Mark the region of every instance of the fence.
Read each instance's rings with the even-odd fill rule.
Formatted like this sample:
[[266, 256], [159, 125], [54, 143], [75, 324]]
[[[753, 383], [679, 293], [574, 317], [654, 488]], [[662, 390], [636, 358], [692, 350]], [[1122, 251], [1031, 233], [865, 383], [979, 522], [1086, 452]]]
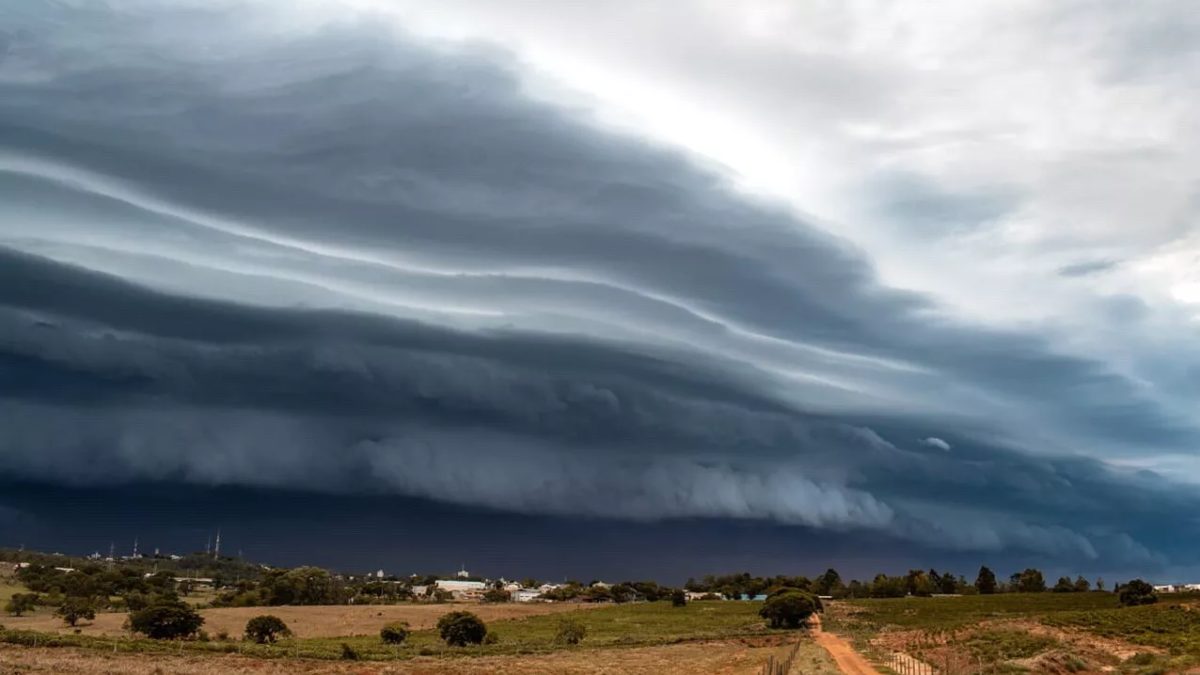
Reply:
[[801, 645], [801, 641], [796, 641], [791, 647], [784, 658], [778, 658], [773, 654], [769, 656], [761, 671], [761, 675], [789, 675], [798, 652]]

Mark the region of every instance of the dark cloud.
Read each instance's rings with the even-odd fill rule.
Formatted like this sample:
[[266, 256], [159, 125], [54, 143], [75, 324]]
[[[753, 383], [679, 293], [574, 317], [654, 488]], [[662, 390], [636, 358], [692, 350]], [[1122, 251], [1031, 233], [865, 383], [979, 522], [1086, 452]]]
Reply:
[[[0, 413], [0, 475], [77, 485], [150, 481], [398, 495], [525, 513], [645, 520], [698, 517], [772, 522], [844, 533], [886, 533], [924, 547], [962, 551], [1024, 551], [1050, 557], [1166, 565], [1179, 544], [1158, 534], [1196, 505], [1190, 492], [1155, 476], [1125, 476], [1088, 457], [1096, 450], [1194, 448], [1196, 429], [1101, 363], [1057, 352], [1047, 337], [954, 322], [919, 295], [882, 286], [864, 255], [777, 206], [748, 198], [677, 153], [597, 128], [526, 95], [509, 59], [485, 49], [449, 49], [355, 21], [263, 31], [277, 17], [247, 9], [237, 22], [218, 11], [69, 9], [47, 4], [6, 17], [22, 31], [0, 63]], [[943, 220], [982, 219], [990, 201], [970, 200], [934, 215]]]
[[1066, 277], [1086, 277], [1105, 272], [1115, 268], [1120, 265], [1120, 261], [1114, 260], [1094, 260], [1076, 263], [1064, 266], [1059, 269], [1059, 274]]

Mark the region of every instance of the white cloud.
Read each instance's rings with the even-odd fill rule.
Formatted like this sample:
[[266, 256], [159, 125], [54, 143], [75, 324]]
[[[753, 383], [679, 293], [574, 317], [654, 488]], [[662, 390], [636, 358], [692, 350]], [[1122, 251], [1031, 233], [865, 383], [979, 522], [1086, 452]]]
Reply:
[[946, 451], [950, 451], [953, 447], [946, 441], [937, 437], [927, 437], [921, 441], [924, 445]]

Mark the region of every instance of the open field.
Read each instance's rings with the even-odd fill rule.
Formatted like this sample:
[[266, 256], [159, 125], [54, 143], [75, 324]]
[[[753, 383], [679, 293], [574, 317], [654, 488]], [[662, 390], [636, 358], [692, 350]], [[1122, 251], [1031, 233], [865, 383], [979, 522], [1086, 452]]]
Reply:
[[[240, 636], [249, 618], [263, 614], [273, 614], [284, 620], [298, 638], [312, 638], [346, 636], [377, 636], [381, 625], [394, 621], [407, 621], [414, 630], [432, 629], [441, 615], [464, 607], [452, 604], [406, 604], [395, 605], [369, 605], [295, 606], [204, 609], [200, 613], [205, 619], [204, 630], [214, 636], [223, 630], [232, 636]], [[486, 622], [574, 611], [594, 607], [594, 605], [547, 603], [508, 603], [492, 605], [466, 605]], [[72, 632], [45, 607], [37, 612], [23, 617], [6, 618], [3, 623], [9, 628], [68, 633]], [[122, 628], [126, 613], [99, 613], [94, 621], [79, 625], [81, 634], [97, 636], [119, 636], [125, 634]]]
[[1157, 605], [1129, 608], [1119, 608], [1115, 594], [1108, 593], [1045, 593], [980, 596], [857, 600], [831, 603], [825, 625], [854, 638], [856, 646], [881, 662], [896, 653], [912, 656], [949, 673], [976, 673], [980, 668], [1008, 672], [1087, 673], [1113, 672], [1146, 673], [1186, 672], [1200, 665], [1200, 599], [1186, 596], [1166, 597]]
[[[68, 632], [38, 633], [10, 628], [0, 636], [0, 673], [86, 673], [166, 672], [186, 674], [237, 673], [417, 673], [426, 675], [504, 673], [574, 673], [585, 675], [628, 673], [719, 673], [757, 675], [769, 656], [781, 657], [799, 643], [795, 672], [829, 675], [839, 672], [825, 651], [803, 631], [777, 631], [766, 629], [757, 614], [760, 602], [697, 602], [680, 609], [663, 602], [581, 608], [574, 605], [479, 605], [467, 607], [486, 619], [499, 642], [462, 648], [447, 647], [429, 627], [443, 613], [465, 607], [460, 605], [349, 607], [286, 607], [238, 609], [246, 616], [267, 612], [308, 622], [326, 637], [296, 637], [268, 647], [239, 641], [164, 642]], [[376, 631], [383, 622], [400, 617], [419, 627], [402, 647], [382, 645]], [[563, 615], [585, 624], [588, 633], [581, 646], [556, 645], [554, 634]], [[355, 609], [357, 625], [371, 625], [370, 635], [337, 634], [340, 613]], [[350, 663], [340, 660], [345, 643], [363, 660]], [[302, 615], [314, 610], [326, 617], [322, 622]], [[228, 619], [234, 620], [228, 610], [208, 610]], [[372, 613], [391, 609], [392, 615], [380, 617]]]
[[[613, 675], [622, 674], [637, 675], [710, 673], [720, 675], [758, 675], [769, 654], [781, 652], [780, 638], [759, 638], [754, 640], [697, 642], [675, 645], [607, 649], [603, 650], [575, 649], [537, 655], [495, 656], [451, 660], [420, 657], [401, 662], [337, 662], [294, 659], [263, 659], [234, 655], [116, 654], [68, 648], [22, 648], [0, 643], [0, 673], [55, 673], [86, 675], [165, 672], [174, 675], [204, 675], [253, 673], [257, 675], [309, 675], [317, 673], [435, 675]], [[838, 672], [820, 646], [806, 640], [801, 646], [796, 662], [797, 671], [809, 675], [834, 675]]]

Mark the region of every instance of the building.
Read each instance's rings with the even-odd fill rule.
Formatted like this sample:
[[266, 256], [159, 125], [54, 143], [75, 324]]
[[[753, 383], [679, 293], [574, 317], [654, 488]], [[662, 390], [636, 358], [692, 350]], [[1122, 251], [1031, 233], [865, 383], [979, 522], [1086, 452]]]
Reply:
[[533, 589], [519, 588], [516, 590], [511, 592], [511, 599], [515, 602], [530, 602], [537, 601], [543, 592], [538, 589]]
[[471, 581], [459, 579], [453, 580], [439, 580], [434, 584], [438, 589], [449, 592], [457, 600], [481, 600], [487, 588], [485, 583], [481, 581]]

